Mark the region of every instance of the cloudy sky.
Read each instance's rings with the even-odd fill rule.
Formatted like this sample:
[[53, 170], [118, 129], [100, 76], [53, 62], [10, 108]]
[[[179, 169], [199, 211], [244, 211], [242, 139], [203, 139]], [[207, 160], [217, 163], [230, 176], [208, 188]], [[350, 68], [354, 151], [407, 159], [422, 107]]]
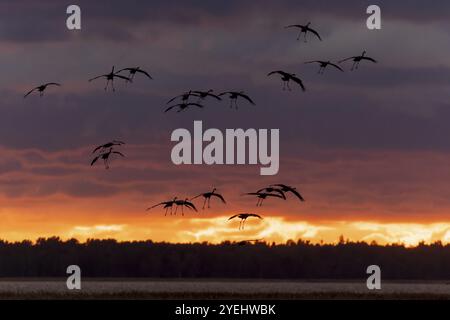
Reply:
[[[374, 31], [366, 28], [368, 1], [265, 1], [263, 6], [260, 1], [78, 1], [82, 16], [82, 31], [68, 31], [65, 24], [68, 1], [0, 1], [0, 151], [0, 238], [10, 240], [56, 235], [66, 238], [112, 237], [123, 240], [150, 239], [161, 241], [221, 241], [257, 237], [277, 241], [302, 238], [314, 241], [335, 241], [341, 234], [353, 240], [416, 243], [421, 240], [450, 242], [450, 62], [449, 1], [378, 1], [382, 14], [382, 29]], [[177, 128], [193, 129], [193, 120], [202, 120], [204, 128], [280, 128], [280, 170], [277, 176], [259, 176], [259, 166], [175, 166], [170, 160], [170, 133]], [[168, 99], [190, 89], [224, 91], [229, 90], [246, 91], [257, 104], [253, 107], [241, 101], [239, 111], [229, 110], [228, 101], [206, 101], [204, 110], [192, 110], [182, 113], [162, 113]], [[182, 198], [209, 191], [215, 186], [226, 197], [227, 206], [214, 201], [212, 209], [165, 218], [163, 210], [144, 211], [148, 206], [178, 196]], [[137, 76], [132, 84], [116, 83], [117, 92], [104, 92], [104, 82], [87, 82], [89, 78], [109, 71], [114, 64], [118, 68], [140, 66], [151, 73], [153, 80]], [[260, 209], [255, 206], [257, 200], [241, 195], [273, 183], [296, 185], [307, 200], [303, 204], [291, 196], [287, 200], [269, 199]], [[318, 66], [303, 64], [310, 60], [338, 60], [359, 54], [364, 50], [380, 63], [362, 63], [359, 71], [349, 72], [350, 64], [344, 64], [346, 73], [327, 68], [325, 75], [317, 75]], [[89, 164], [93, 147], [117, 138], [128, 143], [121, 148], [127, 159], [113, 159], [110, 170]], [[295, 73], [304, 80], [307, 91], [283, 91], [279, 79], [266, 76], [269, 71], [280, 69]], [[308, 22], [321, 33], [323, 41], [312, 38], [306, 43], [296, 41], [297, 31], [283, 28], [289, 24], [304, 24]], [[227, 217], [238, 212], [255, 212], [266, 217], [263, 221], [248, 221], [246, 231], [237, 231], [238, 222], [226, 222]], [[63, 83], [61, 88], [50, 87], [43, 98], [34, 95], [24, 99], [23, 94], [38, 84], [55, 81]]]

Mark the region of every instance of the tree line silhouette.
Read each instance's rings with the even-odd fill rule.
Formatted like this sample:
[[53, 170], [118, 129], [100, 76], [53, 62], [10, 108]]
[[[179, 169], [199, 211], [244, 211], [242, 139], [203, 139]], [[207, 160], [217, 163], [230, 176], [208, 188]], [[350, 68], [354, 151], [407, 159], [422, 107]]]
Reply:
[[83, 277], [211, 278], [290, 279], [360, 279], [367, 278], [366, 269], [371, 264], [380, 265], [383, 279], [402, 280], [450, 280], [450, 244], [444, 245], [440, 242], [429, 244], [422, 243], [412, 248], [399, 244], [382, 246], [375, 243], [355, 242], [345, 241], [342, 236], [338, 244], [313, 244], [308, 241], [289, 241], [284, 244], [278, 244], [262, 242], [248, 243], [224, 242], [220, 244], [199, 243], [181, 244], [148, 241], [119, 242], [113, 239], [104, 240], [90, 239], [83, 244], [74, 239], [63, 241], [59, 237], [39, 238], [35, 243], [27, 240], [19, 242], [0, 241], [0, 277], [66, 277], [66, 267], [74, 264], [80, 266]]

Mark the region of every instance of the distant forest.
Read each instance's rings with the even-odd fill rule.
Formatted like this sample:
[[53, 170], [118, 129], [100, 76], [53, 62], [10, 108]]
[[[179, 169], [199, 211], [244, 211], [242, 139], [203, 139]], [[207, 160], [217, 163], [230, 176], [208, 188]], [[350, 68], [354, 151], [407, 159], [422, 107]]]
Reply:
[[255, 243], [234, 243], [226, 242], [219, 244], [198, 243], [186, 244], [157, 243], [152, 241], [118, 242], [114, 240], [89, 240], [83, 244], [74, 239], [66, 241], [55, 238], [39, 239], [35, 242], [27, 241], [11, 243], [0, 240], [0, 277], [66, 277], [66, 267], [73, 264], [81, 266], [82, 277], [122, 277], [179, 278], [228, 278], [281, 279], [356, 279], [367, 278], [366, 267], [373, 264], [380, 265], [383, 279], [410, 280], [450, 280], [450, 245], [443, 245], [439, 242], [429, 245], [421, 244], [413, 248], [407, 248], [402, 245], [381, 246], [376, 244], [358, 243], [341, 240], [338, 244], [322, 245], [301, 241], [289, 241], [285, 244]]

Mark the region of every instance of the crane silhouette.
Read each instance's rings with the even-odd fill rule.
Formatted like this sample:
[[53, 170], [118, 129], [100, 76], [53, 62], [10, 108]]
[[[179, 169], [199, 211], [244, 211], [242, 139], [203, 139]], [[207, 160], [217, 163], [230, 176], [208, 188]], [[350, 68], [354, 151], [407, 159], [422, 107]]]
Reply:
[[191, 96], [194, 96], [199, 97], [200, 95], [196, 93], [194, 93], [191, 89], [190, 91], [183, 93], [170, 99], [166, 104], [168, 104], [179, 98], [181, 98], [181, 102], [183, 103], [188, 101]]
[[117, 140], [113, 140], [110, 142], [106, 143], [102, 145], [97, 146], [92, 152], [93, 153], [94, 153], [99, 150], [104, 150], [110, 148], [114, 146], [119, 146], [125, 144], [125, 142]]
[[228, 221], [234, 219], [234, 218], [238, 218], [242, 220], [240, 221], [239, 225], [239, 230], [244, 230], [245, 225], [245, 221], [250, 217], [255, 217], [261, 219], [263, 219], [260, 215], [252, 213], [239, 213], [241, 214], [237, 214], [229, 218]]
[[261, 192], [270, 193], [274, 193], [274, 192], [279, 194], [283, 199], [286, 199], [284, 191], [281, 190], [281, 189], [273, 187], [266, 187], [257, 191], [257, 193], [263, 193]]
[[61, 84], [54, 82], [50, 82], [36, 87], [31, 90], [24, 95], [24, 99], [25, 98], [33, 92], [37, 90], [39, 92], [39, 96], [42, 97], [44, 95], [44, 91], [46, 90], [48, 86], [61, 86]]
[[366, 56], [366, 51], [363, 51], [361, 55], [357, 56], [349, 57], [338, 62], [341, 63], [351, 60], [354, 61], [350, 70], [352, 71], [359, 68], [359, 65], [362, 60], [370, 61], [374, 63], [376, 63], [378, 62], [374, 59], [370, 57]]
[[223, 92], [218, 95], [219, 97], [224, 95], [228, 95], [230, 99], [230, 108], [234, 107], [233, 106], [233, 101], [236, 111], [238, 108], [237, 103], [237, 99], [240, 97], [248, 101], [250, 104], [255, 105], [255, 104], [251, 98], [242, 91], [238, 92], [233, 91], [229, 91], [227, 92]]
[[129, 73], [128, 78], [130, 79], [129, 82], [132, 82], [137, 72], [145, 75], [146, 76], [150, 79], [153, 79], [148, 72], [147, 72], [139, 67], [127, 67], [129, 68], [125, 68], [121, 69], [115, 73], [117, 74], [124, 71], [128, 71]]
[[311, 61], [305, 62], [305, 64], [318, 63], [320, 67], [319, 68], [318, 74], [324, 74], [325, 69], [327, 66], [331, 66], [341, 71], [341, 72], [345, 72], [344, 71], [341, 67], [336, 64], [332, 63], [331, 61], [327, 61], [315, 60], [316, 61]]
[[161, 205], [163, 205], [163, 207], [165, 210], [165, 216], [167, 215], [169, 208], [170, 210], [170, 215], [172, 215], [173, 206], [175, 203], [177, 199], [177, 197], [174, 197], [173, 200], [172, 200], [161, 202], [150, 207], [145, 210], [148, 211], [152, 209]]
[[285, 200], [286, 200], [286, 197], [284, 195], [262, 192], [255, 192], [251, 193], [247, 193], [243, 195], [253, 195], [257, 197], [258, 198], [256, 206], [262, 206], [263, 201], [268, 197], [272, 197], [281, 198]]
[[301, 195], [297, 190], [295, 187], [290, 186], [282, 184], [275, 184], [268, 187], [274, 187], [281, 188], [279, 189], [285, 193], [290, 192], [294, 194], [301, 202], [305, 201], [303, 197]]
[[318, 32], [315, 30], [311, 28], [310, 29], [311, 22], [309, 22], [305, 25], [296, 24], [285, 26], [285, 28], [296, 28], [300, 29], [300, 32], [297, 38], [297, 40], [300, 40], [301, 35], [304, 34], [304, 40], [305, 44], [307, 42], [307, 38], [306, 37], [308, 32], [314, 34], [321, 42], [322, 40]]
[[305, 87], [303, 84], [302, 80], [297, 77], [296, 76], [295, 74], [291, 74], [283, 71], [281, 70], [276, 70], [278, 71], [273, 71], [269, 73], [268, 72], [268, 76], [275, 75], [273, 74], [277, 74], [281, 75], [281, 79], [283, 82], [283, 90], [286, 90], [286, 87], [290, 92], [291, 90], [289, 83], [291, 80], [299, 85], [303, 91], [305, 91]]
[[183, 215], [184, 217], [184, 212], [183, 208], [186, 207], [193, 210], [197, 212], [197, 208], [195, 206], [192, 202], [191, 203], [187, 197], [185, 200], [175, 200], [174, 203], [177, 207], [175, 208], [175, 212], [174, 214], [176, 215], [178, 207], [181, 206], [182, 217]]
[[93, 78], [89, 79], [89, 82], [100, 78], [104, 78], [107, 80], [106, 85], [104, 89], [106, 91], [108, 87], [110, 82], [111, 82], [111, 86], [114, 93], [115, 91], [114, 82], [114, 78], [118, 78], [126, 80], [127, 82], [131, 82], [131, 79], [127, 77], [120, 75], [115, 72], [114, 73], [115, 66], [113, 66], [111, 72], [107, 74], [100, 75]]
[[222, 100], [219, 96], [212, 93], [214, 90], [211, 89], [207, 91], [193, 91], [194, 94], [198, 95], [199, 99], [198, 101], [200, 101], [206, 99], [207, 97], [211, 97], [216, 99], [220, 101], [221, 100]]
[[193, 200], [199, 197], [203, 197], [204, 199], [204, 201], [202, 209], [205, 209], [206, 202], [208, 206], [209, 209], [210, 207], [210, 203], [211, 197], [215, 197], [219, 198], [225, 205], [226, 202], [224, 198], [221, 194], [214, 192], [218, 189], [214, 188], [213, 189], [211, 192], [202, 193], [190, 199]]
[[102, 159], [104, 163], [105, 167], [105, 169], [109, 169], [109, 165], [110, 157], [112, 154], [117, 154], [123, 157], [125, 157], [122, 153], [117, 151], [113, 151], [113, 148], [110, 148], [108, 151], [104, 151], [98, 155], [92, 160], [91, 165], [92, 166], [96, 163], [98, 159]]
[[199, 108], [203, 108], [203, 105], [199, 104], [200, 103], [186, 102], [182, 102], [184, 103], [177, 104], [169, 107], [164, 111], [165, 113], [175, 108], [176, 108], [180, 109], [176, 112], [180, 112], [185, 110], [191, 106], [195, 106]]

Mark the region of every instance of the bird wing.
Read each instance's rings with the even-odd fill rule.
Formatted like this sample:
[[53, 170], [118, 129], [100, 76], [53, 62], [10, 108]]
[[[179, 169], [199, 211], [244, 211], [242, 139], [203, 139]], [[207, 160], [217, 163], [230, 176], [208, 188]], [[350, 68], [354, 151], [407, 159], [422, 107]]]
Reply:
[[133, 81], [129, 78], [121, 75], [115, 74], [114, 73], [114, 77], [117, 77], [123, 79], [127, 81]]
[[208, 93], [207, 96], [210, 96], [217, 99], [218, 100], [222, 100], [220, 97], [214, 94], [210, 93]]
[[115, 74], [117, 74], [123, 71], [130, 71], [135, 69], [133, 68], [124, 68], [122, 69], [121, 69], [115, 72]]
[[98, 157], [95, 157], [92, 161], [90, 165], [92, 166], [99, 158], [101, 156], [96, 156]]
[[332, 66], [343, 72], [345, 71], [340, 67], [337, 65], [333, 63], [328, 63], [328, 65]]
[[53, 82], [48, 83], [44, 84], [45, 87], [52, 85], [57, 86], [61, 86], [61, 84]]
[[234, 215], [227, 220], [231, 220], [239, 216], [241, 214], [237, 214], [235, 215]]
[[38, 89], [40, 87], [36, 87], [34, 88], [24, 95], [24, 99], [25, 98], [34, 91]]
[[351, 57], [338, 61], [338, 63], [340, 63], [351, 60], [357, 58], [354, 56], [352, 57]]
[[161, 205], [166, 204], [165, 202], [160, 202], [162, 203], [159, 203], [150, 207], [146, 209], [146, 211], [151, 210], [151, 209]]
[[277, 71], [273, 71], [269, 72], [267, 76], [270, 76], [274, 74], [279, 74], [283, 75], [287, 74], [285, 72], [280, 70], [275, 70]]
[[239, 93], [238, 94], [238, 95], [250, 102], [252, 105], [256, 105], [255, 104], [249, 96], [245, 94]]
[[167, 112], [172, 109], [179, 106], [179, 104], [171, 106], [164, 110], [166, 111], [163, 112]]
[[102, 146], [104, 145], [101, 145], [97, 147], [91, 152], [94, 153], [98, 150], [104, 147]]
[[322, 61], [316, 60], [314, 61], [309, 61], [305, 62], [305, 64], [316, 63], [322, 63]]
[[274, 193], [275, 192], [279, 193], [284, 200], [286, 200], [286, 198], [285, 193], [281, 190], [277, 189], [272, 189]]
[[277, 194], [267, 193], [266, 192], [266, 196], [276, 197], [281, 198], [283, 198], [283, 196]]
[[90, 82], [99, 78], [105, 77], [108, 75], [99, 75], [101, 76], [97, 76], [88, 80]]
[[298, 84], [299, 84], [303, 91], [305, 91], [306, 90], [304, 84], [303, 86], [303, 82], [299, 78], [294, 76], [290, 76], [290, 79]]
[[249, 217], [256, 217], [260, 219], [263, 219], [260, 215], [256, 214], [248, 214]]
[[303, 197], [301, 196], [299, 192], [294, 189], [290, 188], [292, 189], [290, 191], [302, 201], [305, 201]]
[[188, 103], [187, 106], [194, 105], [192, 106], [196, 106], [202, 108], [203, 108], [203, 105], [202, 105], [198, 103]]
[[123, 157], [125, 157], [125, 155], [120, 152], [116, 151], [114, 151], [111, 153], [118, 154]]
[[213, 193], [210, 195], [218, 197], [223, 203], [227, 203], [226, 202], [223, 196], [219, 194], [215, 193]]
[[139, 72], [147, 76], [148, 78], [153, 79], [148, 72], [144, 71], [146, 70], [137, 69], [136, 72]]
[[223, 93], [218, 94], [218, 96], [222, 96], [228, 94], [232, 94], [232, 92], [221, 92]]
[[286, 28], [290, 28], [294, 27], [299, 28], [303, 27], [303, 26], [296, 24], [292, 24], [294, 25], [290, 25], [283, 27]]
[[197, 209], [193, 203], [186, 201], [185, 201], [184, 205], [189, 208], [194, 209], [192, 210], [197, 211]]
[[307, 30], [316, 35], [321, 42], [322, 40], [318, 32], [315, 30], [308, 27]]
[[364, 57], [360, 58], [362, 59], [374, 62], [375, 63], [376, 63], [378, 62], [374, 59], [369, 57]]
[[172, 102], [178, 98], [182, 96], [183, 95], [179, 95], [177, 96], [176, 96], [170, 99], [166, 104], [168, 104]]
[[205, 195], [203, 194], [204, 193], [200, 194], [190, 199], [191, 200], [193, 200], [199, 197]]
[[261, 193], [259, 192], [255, 192], [251, 193], [246, 193], [243, 195], [261, 195]]

